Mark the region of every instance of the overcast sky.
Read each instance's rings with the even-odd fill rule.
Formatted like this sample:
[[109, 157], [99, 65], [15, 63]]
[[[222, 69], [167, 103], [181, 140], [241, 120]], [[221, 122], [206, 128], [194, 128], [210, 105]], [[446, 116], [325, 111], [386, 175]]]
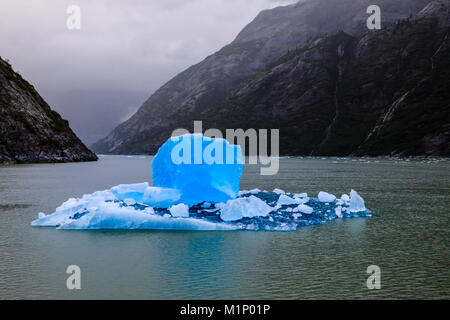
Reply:
[[[71, 0], [0, 0], [0, 57], [9, 59], [15, 70], [33, 85], [52, 107], [70, 121], [71, 126], [88, 145], [104, 136], [120, 122], [128, 117], [159, 87], [174, 76], [188, 67], [199, 62], [233, 40], [240, 30], [254, 18], [261, 10], [295, 2], [295, 0], [120, 0]], [[66, 11], [69, 5], [78, 5], [81, 10], [81, 30], [69, 30], [65, 24], [69, 16]]]

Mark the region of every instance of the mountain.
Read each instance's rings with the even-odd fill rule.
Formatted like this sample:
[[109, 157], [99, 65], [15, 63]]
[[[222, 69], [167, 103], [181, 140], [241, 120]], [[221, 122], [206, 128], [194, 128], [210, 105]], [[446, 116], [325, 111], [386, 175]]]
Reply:
[[[230, 128], [280, 128], [280, 153], [285, 154], [308, 155], [330, 155], [345, 156], [349, 155], [436, 156], [450, 156], [450, 38], [450, 0], [439, 0], [430, 4], [413, 19], [402, 20], [383, 30], [367, 33], [356, 37], [342, 32], [313, 39], [282, 57], [265, 70], [244, 84], [217, 108], [212, 107], [199, 113], [196, 118], [204, 121], [203, 126], [221, 129]], [[189, 124], [185, 121], [181, 126]]]
[[[351, 35], [358, 35], [366, 31], [367, 7], [374, 2], [370, 0], [304, 0], [295, 4], [264, 11], [257, 16], [254, 21], [244, 28], [234, 41], [206, 59], [182, 72], [155, 92], [129, 120], [121, 124], [106, 137], [91, 147], [98, 153], [123, 154], [154, 154], [162, 143], [169, 137], [174, 129], [182, 127], [187, 129], [192, 128], [192, 121], [205, 111], [213, 109], [219, 112], [222, 104], [230, 95], [248, 80], [266, 68], [268, 64], [279, 58], [287, 52], [294, 49], [312, 37], [341, 30]], [[430, 0], [379, 0], [377, 4], [381, 7], [383, 26], [391, 25], [396, 21], [418, 13]], [[233, 117], [242, 117], [239, 113]], [[186, 127], [186, 120], [191, 123]]]
[[0, 162], [15, 162], [19, 163], [30, 162], [48, 162], [93, 161], [97, 160], [97, 156], [82, 143], [71, 130], [67, 121], [62, 119], [58, 113], [52, 110], [33, 87], [17, 73], [13, 69], [9, 63], [0, 58]]

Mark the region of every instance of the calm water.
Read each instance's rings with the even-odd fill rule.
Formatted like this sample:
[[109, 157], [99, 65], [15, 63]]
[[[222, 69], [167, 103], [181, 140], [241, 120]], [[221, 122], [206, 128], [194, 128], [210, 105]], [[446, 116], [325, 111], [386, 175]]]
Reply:
[[[29, 227], [39, 211], [50, 213], [65, 200], [123, 183], [151, 181], [150, 157], [103, 157], [96, 163], [0, 166], [0, 298], [61, 299], [313, 299], [450, 298], [450, 161], [434, 162], [381, 160], [323, 159], [281, 159], [279, 175], [272, 177], [261, 177], [257, 167], [246, 167], [240, 189], [257, 188], [271, 190], [276, 187], [294, 193], [307, 192], [313, 197], [321, 190], [337, 194], [348, 193], [352, 187], [365, 198], [367, 207], [373, 211], [374, 218], [342, 220], [315, 227], [307, 227], [291, 233], [256, 232], [181, 232], [143, 231], [65, 231]], [[82, 273], [82, 289], [77, 291], [66, 290], [66, 267], [73, 264], [79, 265]], [[367, 267], [374, 264], [380, 266], [382, 273], [382, 289], [377, 291], [366, 289]]]

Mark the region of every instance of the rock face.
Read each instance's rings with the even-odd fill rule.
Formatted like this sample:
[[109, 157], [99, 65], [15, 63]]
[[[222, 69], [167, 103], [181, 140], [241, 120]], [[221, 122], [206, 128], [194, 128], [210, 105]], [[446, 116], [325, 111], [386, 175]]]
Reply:
[[227, 127], [258, 128], [280, 128], [281, 154], [319, 155], [345, 155], [440, 156], [450, 156], [450, 46], [450, 11], [449, 0], [442, 0], [429, 6], [415, 18], [401, 21], [382, 31], [368, 33], [356, 38], [343, 32], [314, 39], [286, 55], [241, 87], [218, 108], [205, 109], [198, 118], [205, 120], [204, 126], [222, 129]]
[[96, 161], [98, 157], [82, 143], [71, 130], [67, 121], [62, 119], [58, 113], [52, 110], [32, 86], [13, 70], [10, 64], [0, 58], [0, 162], [14, 162], [18, 163], [31, 162], [58, 162], [81, 161]]
[[[99, 153], [122, 154], [155, 154], [160, 146], [171, 134], [174, 129], [181, 128], [192, 129], [192, 121], [208, 110], [222, 111], [222, 104], [230, 95], [248, 80], [266, 68], [268, 64], [278, 59], [287, 52], [294, 49], [312, 37], [341, 30], [353, 36], [366, 32], [367, 7], [374, 1], [366, 0], [302, 0], [295, 4], [264, 11], [238, 35], [236, 39], [229, 45], [178, 75], [154, 93], [143, 105], [134, 116], [119, 126], [109, 135], [92, 146], [93, 150]], [[386, 26], [420, 11], [430, 0], [382, 0], [377, 2], [383, 12], [382, 23]], [[334, 88], [332, 84], [328, 91], [324, 92], [324, 100], [320, 104], [329, 110], [329, 117], [333, 117], [335, 108], [332, 99]], [[248, 109], [244, 114], [234, 113], [227, 115], [231, 118], [241, 118], [249, 114]], [[309, 149], [297, 145], [296, 152]], [[319, 127], [313, 130], [318, 134], [322, 134]], [[292, 126], [290, 122], [282, 125], [286, 128]], [[289, 131], [295, 134], [295, 124]], [[286, 148], [283, 153], [291, 153]], [[316, 80], [309, 77], [310, 81]]]
[[440, 156], [450, 156], [450, 38], [450, 0], [440, 0], [424, 9], [416, 18], [403, 20], [382, 31], [367, 33], [359, 37], [351, 36], [343, 32], [311, 40], [283, 57], [242, 86], [218, 108], [205, 109], [197, 118], [205, 120], [204, 127], [227, 128], [280, 128], [281, 154], [322, 155], [345, 155]]

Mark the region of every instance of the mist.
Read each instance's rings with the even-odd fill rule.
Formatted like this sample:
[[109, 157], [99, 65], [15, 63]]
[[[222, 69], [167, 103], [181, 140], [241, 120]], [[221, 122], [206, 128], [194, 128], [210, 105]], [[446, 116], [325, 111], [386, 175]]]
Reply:
[[[181, 71], [205, 58], [233, 40], [242, 28], [246, 25], [262, 10], [296, 2], [292, 0], [193, 0], [113, 1], [104, 0], [94, 1], [12, 1], [0, 0], [0, 55], [11, 63], [14, 69], [33, 85], [46, 101], [68, 121], [77, 135], [88, 145], [107, 135], [113, 128], [131, 116], [154, 91]], [[66, 11], [69, 5], [78, 5], [81, 10], [81, 29], [69, 30], [66, 25], [69, 15]]]

